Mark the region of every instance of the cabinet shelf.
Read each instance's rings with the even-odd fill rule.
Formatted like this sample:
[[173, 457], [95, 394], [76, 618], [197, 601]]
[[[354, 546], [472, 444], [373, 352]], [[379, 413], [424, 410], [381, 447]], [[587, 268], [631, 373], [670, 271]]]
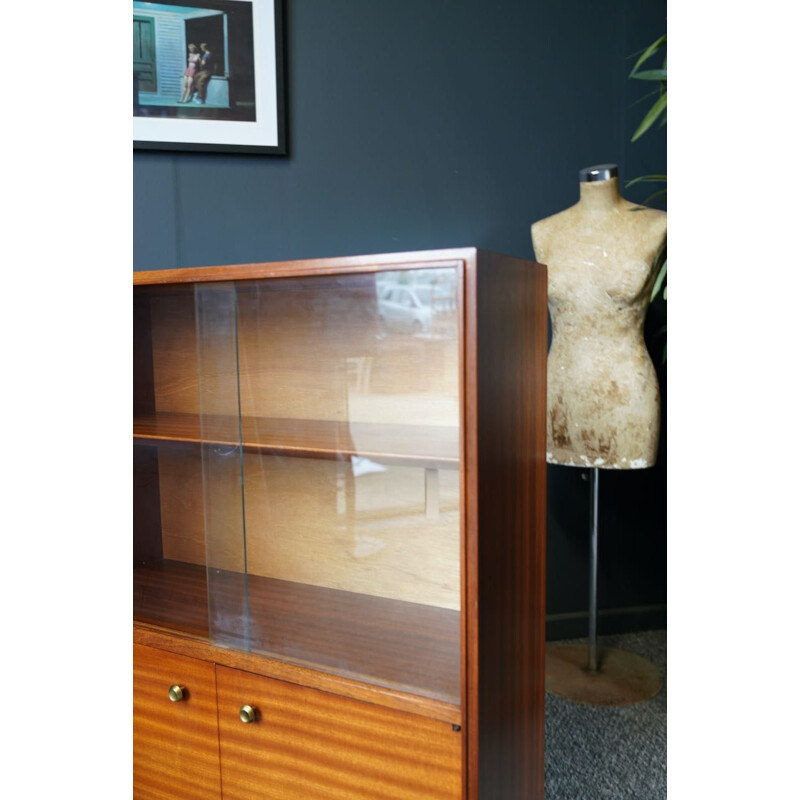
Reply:
[[[263, 417], [242, 417], [241, 422], [241, 441], [244, 452], [335, 460], [344, 457], [358, 456], [388, 464], [449, 469], [457, 469], [459, 462], [459, 428], [443, 426], [386, 424], [269, 418]], [[134, 443], [141, 444], [198, 443], [239, 447], [239, 418], [226, 416], [173, 413], [136, 415], [133, 428]]]
[[[460, 701], [460, 612], [448, 609], [251, 575], [246, 578], [249, 611], [250, 651], [271, 655], [305, 666], [323, 667], [326, 671], [458, 705]], [[189, 635], [209, 638], [206, 566], [166, 560], [134, 567], [134, 622], [167, 627]], [[241, 613], [243, 575], [234, 572], [212, 570], [216, 613], [224, 616], [228, 608], [232, 616]]]

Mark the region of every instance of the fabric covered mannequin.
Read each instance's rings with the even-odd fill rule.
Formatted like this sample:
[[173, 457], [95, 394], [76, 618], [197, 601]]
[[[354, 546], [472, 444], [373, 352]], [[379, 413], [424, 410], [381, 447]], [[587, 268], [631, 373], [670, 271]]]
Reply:
[[580, 202], [530, 226], [536, 260], [548, 266], [548, 302], [552, 327], [552, 342], [548, 357], [548, 381], [547, 460], [551, 463], [582, 467], [631, 469], [650, 467], [656, 462], [660, 419], [660, 396], [656, 373], [643, 340], [643, 325], [656, 273], [656, 257], [666, 241], [666, 212], [639, 207], [621, 197], [615, 165], [601, 165], [580, 171]]

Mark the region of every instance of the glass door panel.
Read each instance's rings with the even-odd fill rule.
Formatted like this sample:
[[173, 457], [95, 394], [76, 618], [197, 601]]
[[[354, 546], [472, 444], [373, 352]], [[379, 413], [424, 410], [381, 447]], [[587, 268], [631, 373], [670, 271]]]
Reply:
[[202, 470], [199, 445], [196, 327], [194, 294], [191, 286], [138, 286], [134, 292], [134, 354], [133, 406], [134, 538], [133, 601], [134, 620], [204, 638], [208, 636], [207, 590], [206, 584]]
[[238, 332], [237, 296], [233, 283], [212, 283], [195, 284], [197, 348], [198, 401], [207, 583], [209, 640], [214, 644], [245, 650], [250, 650], [245, 507], [243, 495], [243, 463], [237, 346]]
[[135, 460], [134, 619], [206, 638], [214, 643], [457, 704], [461, 698], [462, 495], [460, 267], [138, 288], [136, 294], [134, 409]]
[[460, 701], [461, 522], [459, 320], [460, 269], [416, 270], [241, 282], [237, 284], [239, 392], [242, 414], [242, 454], [251, 648], [278, 658], [456, 703]]

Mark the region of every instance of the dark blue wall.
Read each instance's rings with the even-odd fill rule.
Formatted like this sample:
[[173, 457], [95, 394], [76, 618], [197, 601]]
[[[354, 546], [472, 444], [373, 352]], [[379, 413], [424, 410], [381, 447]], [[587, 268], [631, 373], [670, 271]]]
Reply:
[[[530, 223], [577, 201], [579, 168], [602, 162], [617, 162], [623, 181], [647, 172], [666, 172], [665, 132], [652, 132], [633, 145], [628, 140], [649, 104], [635, 102], [649, 86], [626, 79], [634, 54], [666, 31], [666, 0], [332, 0], [285, 0], [288, 157], [144, 152], [134, 153], [134, 263], [136, 269], [223, 264], [473, 245], [531, 259]], [[656, 606], [666, 603], [666, 450], [656, 468], [632, 474], [601, 473], [601, 608]], [[550, 469], [550, 506], [548, 612], [556, 615], [585, 610], [590, 495], [581, 470], [555, 467]], [[661, 347], [652, 335], [666, 313], [660, 307], [648, 319], [648, 337], [655, 354]], [[640, 201], [649, 191], [633, 187], [625, 195]]]

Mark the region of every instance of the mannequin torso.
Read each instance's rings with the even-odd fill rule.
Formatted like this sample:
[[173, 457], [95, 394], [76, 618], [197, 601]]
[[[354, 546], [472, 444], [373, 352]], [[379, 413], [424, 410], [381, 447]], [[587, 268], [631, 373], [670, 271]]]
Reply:
[[656, 258], [666, 239], [666, 212], [639, 207], [621, 198], [615, 168], [614, 177], [582, 183], [579, 203], [532, 225], [532, 239], [537, 261], [548, 265], [548, 301], [552, 326], [552, 342], [548, 357], [548, 462], [573, 466], [627, 469], [653, 466], [657, 455], [660, 415], [660, 398], [656, 374], [643, 340], [643, 324], [655, 276]]

